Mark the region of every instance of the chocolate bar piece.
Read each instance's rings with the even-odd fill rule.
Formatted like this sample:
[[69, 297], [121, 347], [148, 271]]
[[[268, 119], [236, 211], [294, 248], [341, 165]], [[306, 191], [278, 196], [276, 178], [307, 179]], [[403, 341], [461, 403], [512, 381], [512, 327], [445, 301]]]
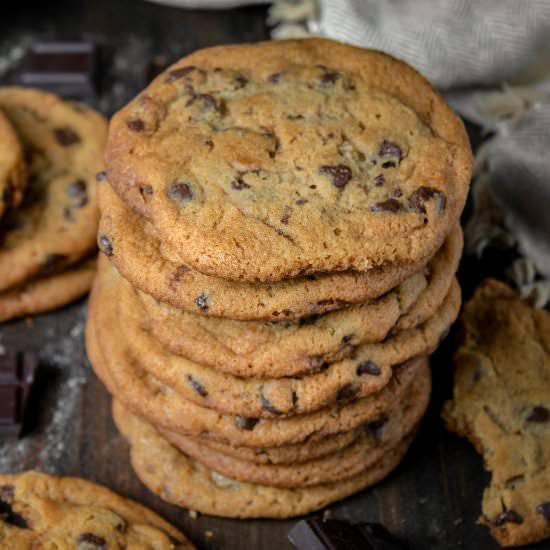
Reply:
[[46, 42], [33, 44], [29, 50], [25, 66], [19, 78], [21, 84], [41, 88], [55, 93], [63, 97], [78, 99], [93, 98], [96, 92], [95, 76], [96, 70], [96, 48], [94, 44], [87, 42]]
[[2, 348], [0, 355], [0, 439], [14, 438], [20, 435], [23, 427], [25, 416], [25, 410], [31, 388], [34, 381], [39, 359], [34, 353], [20, 352], [10, 348]]
[[289, 541], [299, 550], [406, 550], [401, 542], [392, 537], [382, 525], [374, 523], [353, 524], [342, 520], [328, 520], [324, 521], [317, 517], [300, 521], [288, 533]]

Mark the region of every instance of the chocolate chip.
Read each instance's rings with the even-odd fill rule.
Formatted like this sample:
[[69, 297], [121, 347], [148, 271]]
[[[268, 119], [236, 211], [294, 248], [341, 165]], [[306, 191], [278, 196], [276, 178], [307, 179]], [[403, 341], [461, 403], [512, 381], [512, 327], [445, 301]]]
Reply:
[[383, 156], [388, 156], [397, 157], [399, 163], [403, 159], [403, 154], [401, 148], [396, 144], [388, 140], [384, 140], [380, 146], [378, 155]]
[[107, 543], [104, 538], [99, 536], [92, 533], [87, 532], [80, 535], [77, 540], [78, 546], [78, 550], [107, 550]]
[[191, 200], [194, 196], [194, 194], [190, 184], [182, 182], [178, 182], [171, 185], [168, 189], [166, 193], [168, 198], [172, 200], [176, 200], [180, 202], [187, 202]]
[[409, 198], [409, 206], [414, 212], [421, 213], [426, 213], [425, 203], [434, 198], [436, 198], [438, 202], [437, 209], [440, 215], [444, 212], [446, 204], [446, 199], [444, 193], [432, 187], [421, 186], [412, 193]]
[[96, 174], [95, 178], [97, 182], [102, 182], [107, 180], [107, 174], [105, 171], [101, 171], [97, 173]]
[[350, 342], [354, 335], [353, 334], [349, 334], [342, 337], [342, 343], [346, 344]]
[[542, 406], [534, 406], [529, 416], [525, 419], [529, 422], [542, 423], [547, 423], [550, 419], [550, 411], [546, 407]]
[[307, 203], [308, 201], [308, 200], [304, 198], [301, 198], [295, 201], [295, 203], [296, 205], [301, 206]]
[[8, 502], [12, 500], [15, 495], [15, 487], [12, 485], [4, 485], [0, 487], [0, 500], [6, 501]]
[[289, 221], [289, 213], [285, 213], [281, 218], [280, 220], [283, 224], [287, 225]]
[[200, 294], [195, 300], [195, 304], [198, 306], [201, 311], [207, 311], [209, 307], [208, 300], [208, 295], [205, 293]]
[[515, 511], [510, 509], [502, 513], [491, 521], [492, 524], [499, 527], [507, 523], [523, 524], [524, 519], [520, 514]]
[[259, 421], [259, 419], [250, 417], [236, 416], [235, 419], [235, 423], [238, 428], [249, 431], [253, 430], [253, 429]]
[[393, 197], [398, 198], [402, 196], [403, 196], [403, 192], [400, 188], [396, 188], [393, 192]]
[[344, 188], [349, 181], [352, 177], [352, 173], [351, 169], [347, 166], [342, 164], [336, 165], [325, 165], [320, 167], [319, 172], [322, 175], [326, 175], [331, 177], [333, 185], [338, 188]]
[[232, 189], [240, 191], [241, 190], [250, 188], [251, 186], [245, 182], [242, 178], [238, 178], [238, 179], [231, 181], [231, 187]]
[[151, 185], [147, 184], [143, 184], [139, 186], [140, 195], [141, 194], [145, 199], [145, 196], [149, 196], [153, 195], [153, 189]]
[[386, 425], [390, 418], [386, 415], [382, 415], [381, 417], [375, 420], [368, 423], [364, 427], [365, 431], [370, 434], [376, 439], [378, 440], [382, 439], [383, 429]]
[[208, 396], [208, 393], [205, 387], [199, 382], [190, 375], [185, 376], [192, 387], [200, 396], [204, 398]]
[[348, 383], [341, 387], [338, 391], [336, 397], [336, 401], [348, 401], [356, 397], [359, 391], [359, 387], [354, 384]]
[[328, 366], [323, 356], [315, 356], [309, 358], [309, 363], [313, 370], [320, 370]]
[[248, 84], [248, 79], [242, 75], [238, 75], [235, 79], [235, 81], [237, 85], [237, 89], [240, 89], [244, 87]]
[[194, 66], [186, 66], [180, 68], [169, 71], [165, 80], [165, 82], [171, 82], [183, 78], [192, 72], [197, 68]]
[[0, 500], [0, 517], [2, 521], [8, 524], [24, 529], [29, 529], [28, 521], [22, 516], [13, 510], [12, 506], [8, 502], [7, 500]]
[[65, 255], [53, 253], [46, 256], [46, 257], [42, 262], [38, 271], [38, 274], [42, 276], [46, 276], [51, 274], [55, 272], [64, 264], [68, 257]]
[[366, 375], [366, 374], [375, 376], [379, 376], [382, 372], [380, 368], [376, 363], [371, 360], [362, 361], [357, 367], [356, 372], [358, 376]]
[[385, 182], [385, 180], [384, 175], [380, 174], [374, 178], [374, 179], [376, 186], [383, 186]]
[[339, 80], [341, 76], [339, 73], [321, 65], [317, 66], [322, 69], [323, 73], [320, 78], [319, 81], [322, 86], [330, 86], [335, 84], [337, 80]]
[[277, 415], [279, 415], [284, 414], [279, 410], [262, 394], [260, 394], [260, 401], [263, 408], [272, 414]]
[[280, 82], [282, 75], [282, 73], [278, 72], [280, 73], [274, 73], [269, 76], [268, 77], [267, 79], [269, 83], [274, 84], [276, 84]]
[[197, 102], [201, 105], [201, 109], [206, 112], [219, 110], [219, 106], [217, 101], [212, 95], [208, 94], [195, 94], [186, 102], [186, 107], [190, 106]]
[[550, 501], [548, 501], [542, 503], [538, 505], [536, 509], [537, 513], [547, 520], [550, 521]]
[[101, 252], [102, 251], [106, 256], [111, 257], [113, 254], [113, 247], [111, 242], [108, 236], [104, 234], [99, 236], [98, 241], [98, 246]]
[[170, 278], [169, 286], [174, 291], [177, 285], [181, 280], [191, 269], [187, 266], [183, 265], [177, 267], [173, 272]]
[[143, 120], [139, 119], [135, 118], [137, 119], [131, 119], [127, 121], [127, 125], [129, 129], [133, 131], [138, 133], [144, 131], [145, 129], [145, 124]]
[[76, 199], [72, 206], [80, 208], [86, 205], [88, 201], [87, 188], [86, 181], [82, 179], [78, 179], [69, 184], [66, 190], [68, 196]]
[[390, 212], [395, 213], [401, 210], [401, 205], [399, 201], [394, 198], [390, 198], [384, 201], [379, 202], [370, 207], [371, 212]]
[[53, 131], [54, 136], [58, 143], [63, 146], [69, 146], [79, 142], [80, 138], [75, 131], [68, 127], [61, 127], [59, 128], [55, 128]]

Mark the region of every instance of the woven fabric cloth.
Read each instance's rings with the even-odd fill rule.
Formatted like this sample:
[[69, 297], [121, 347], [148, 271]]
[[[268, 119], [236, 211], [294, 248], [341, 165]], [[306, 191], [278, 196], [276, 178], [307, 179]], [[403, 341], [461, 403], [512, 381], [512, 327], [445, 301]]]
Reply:
[[[474, 215], [467, 229], [467, 242], [470, 249], [482, 254], [484, 246], [497, 237], [516, 245], [528, 261], [530, 268], [520, 270], [523, 275], [514, 277], [520, 289], [547, 288], [546, 294], [536, 300], [539, 306], [550, 300], [550, 215], [546, 213], [550, 206], [550, 0], [276, 0], [270, 8], [269, 24], [275, 25], [273, 37], [284, 38], [315, 34], [361, 46], [379, 49], [407, 61], [439, 87], [462, 116], [479, 124], [492, 135], [478, 154], [477, 177], [474, 186]], [[217, 7], [252, 3], [245, 0], [153, 0], [186, 6]]]

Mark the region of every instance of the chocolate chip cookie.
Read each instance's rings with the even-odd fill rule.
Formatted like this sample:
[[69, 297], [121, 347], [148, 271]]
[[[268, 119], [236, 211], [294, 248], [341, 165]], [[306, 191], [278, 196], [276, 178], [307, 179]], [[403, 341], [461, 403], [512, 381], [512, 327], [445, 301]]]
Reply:
[[12, 550], [25, 550], [33, 548], [73, 548], [79, 550], [98, 550], [110, 548], [131, 548], [147, 550], [192, 550], [194, 547], [181, 532], [150, 510], [130, 500], [123, 498], [106, 488], [80, 478], [60, 477], [30, 471], [13, 475], [0, 474], [0, 546]]
[[0, 109], [0, 142], [2, 145], [0, 149], [0, 218], [7, 208], [17, 206], [21, 201], [27, 180], [26, 164], [25, 164], [22, 147], [15, 131], [10, 123]]
[[449, 429], [469, 439], [483, 456], [486, 468], [492, 473], [491, 485], [484, 492], [480, 522], [489, 527], [492, 534], [502, 546], [527, 545], [550, 537], [550, 314], [546, 311], [533, 309], [504, 284], [488, 278], [476, 291], [473, 297], [465, 306], [462, 317], [463, 341], [455, 355], [455, 379], [453, 400], [445, 405], [444, 416]]
[[409, 66], [384, 54], [322, 39], [310, 39], [219, 47], [197, 51], [169, 68], [112, 119], [106, 155], [108, 179], [128, 205], [149, 219], [158, 230], [164, 256], [208, 274], [225, 279], [268, 282], [320, 272], [353, 270], [366, 271], [375, 267], [425, 262], [441, 245], [462, 212], [470, 180], [472, 157], [464, 125], [429, 83]]
[[[417, 272], [423, 272], [424, 264], [403, 265], [373, 269], [363, 273], [348, 271], [313, 275], [266, 284], [237, 282], [205, 275], [184, 264], [172, 262], [163, 257], [157, 230], [148, 222], [124, 206], [106, 181], [98, 187], [99, 204], [102, 213], [98, 235], [98, 245], [125, 278], [136, 288], [160, 301], [187, 312], [208, 316], [217, 316], [240, 320], [262, 320], [271, 321], [290, 320], [323, 313], [376, 298], [386, 293]], [[455, 229], [445, 243], [444, 248], [449, 258], [458, 254], [463, 240]]]
[[132, 466], [144, 484], [152, 491], [168, 502], [207, 514], [226, 517], [251, 518], [256, 517], [283, 518], [306, 514], [323, 508], [332, 502], [345, 498], [378, 482], [395, 469], [405, 454], [413, 437], [405, 438], [373, 465], [355, 476], [343, 481], [321, 484], [309, 487], [289, 489], [251, 484], [230, 479], [207, 468], [177, 449], [159, 434], [151, 424], [131, 414], [116, 400], [113, 405], [113, 415], [118, 428], [124, 437], [129, 441]]
[[41, 277], [59, 272], [88, 254], [94, 248], [98, 219], [98, 212], [95, 196], [95, 174], [102, 168], [102, 157], [108, 125], [103, 117], [89, 108], [62, 100], [51, 94], [37, 90], [8, 87], [0, 89], [0, 107], [11, 122], [23, 147], [28, 166], [28, 184], [23, 203], [5, 216], [0, 223], [2, 235], [0, 245], [0, 290], [10, 289], [36, 277]]

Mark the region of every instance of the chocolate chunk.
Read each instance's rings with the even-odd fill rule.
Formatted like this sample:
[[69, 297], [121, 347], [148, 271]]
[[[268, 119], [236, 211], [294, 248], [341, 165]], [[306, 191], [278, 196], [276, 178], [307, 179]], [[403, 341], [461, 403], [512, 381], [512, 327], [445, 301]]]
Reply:
[[65, 263], [67, 259], [67, 255], [53, 253], [46, 256], [46, 257], [42, 262], [38, 270], [38, 275], [43, 276], [51, 275], [60, 269]]
[[186, 108], [196, 103], [199, 103], [201, 108], [204, 112], [215, 111], [219, 110], [219, 105], [216, 99], [212, 95], [208, 94], [195, 94], [186, 102]]
[[384, 201], [379, 202], [370, 207], [371, 212], [387, 212], [396, 213], [401, 209], [401, 205], [399, 201], [394, 198], [390, 198]]
[[[10, 348], [6, 348], [0, 356], [0, 439], [19, 436], [22, 430], [25, 419], [25, 410], [34, 381], [38, 365], [38, 359], [34, 354], [26, 352], [20, 353]], [[6, 489], [2, 487], [2, 498], [7, 497]]]
[[190, 184], [182, 182], [178, 182], [173, 184], [168, 188], [167, 193], [167, 197], [172, 200], [176, 200], [180, 202], [187, 202], [191, 200], [194, 196], [194, 194]]
[[383, 156], [389, 156], [396, 157], [399, 163], [403, 159], [403, 154], [401, 148], [396, 144], [388, 140], [384, 140], [380, 146], [378, 155]]
[[335, 520], [331, 519], [324, 521], [318, 516], [310, 519], [302, 520], [295, 525], [288, 533], [289, 541], [299, 550], [406, 550], [401, 542], [394, 538], [382, 525], [373, 523], [353, 524], [343, 520]]
[[331, 177], [333, 185], [339, 189], [344, 188], [349, 181], [352, 177], [352, 173], [351, 169], [347, 166], [342, 164], [336, 165], [325, 165], [320, 167], [319, 172], [322, 175], [326, 175]]
[[245, 182], [242, 178], [238, 178], [238, 179], [231, 181], [231, 187], [232, 189], [240, 191], [241, 190], [250, 188], [251, 186]]
[[76, 98], [81, 99], [94, 97], [96, 93], [96, 48], [94, 44], [87, 42], [36, 42], [30, 46], [19, 80], [22, 85], [41, 88], [52, 92], [66, 98]]
[[68, 196], [75, 199], [73, 206], [79, 208], [84, 206], [88, 203], [87, 186], [86, 181], [82, 179], [78, 179], [69, 184], [66, 190]]
[[144, 121], [138, 118], [134, 118], [127, 121], [127, 125], [129, 129], [133, 131], [138, 133], [144, 131], [145, 129], [145, 125]]
[[209, 307], [208, 300], [208, 295], [205, 293], [200, 294], [195, 300], [195, 304], [198, 306], [201, 311], [207, 311]]
[[380, 368], [376, 363], [371, 360], [365, 360], [360, 362], [356, 370], [356, 375], [360, 376], [368, 374], [368, 375], [379, 376], [382, 372]]
[[205, 387], [199, 382], [190, 375], [185, 376], [192, 387], [201, 397], [205, 398], [209, 395]]
[[385, 180], [384, 175], [380, 174], [374, 178], [374, 179], [376, 186], [383, 186], [385, 182]]
[[80, 138], [75, 131], [68, 127], [62, 127], [53, 129], [53, 133], [56, 140], [61, 146], [70, 146], [76, 143], [80, 142]]
[[510, 509], [502, 513], [491, 521], [492, 524], [498, 527], [502, 526], [507, 523], [523, 524], [524, 519], [520, 514], [515, 511]]
[[196, 66], [187, 66], [169, 71], [167, 76], [165, 82], [172, 82], [180, 79], [185, 77], [195, 70], [196, 70]]
[[98, 246], [101, 252], [102, 252], [108, 257], [112, 256], [113, 254], [113, 247], [111, 242], [108, 236], [103, 234], [99, 236], [98, 241]]
[[348, 383], [341, 387], [338, 391], [336, 397], [336, 401], [347, 401], [351, 400], [357, 396], [359, 389], [359, 387], [354, 384]]
[[107, 550], [107, 543], [104, 538], [99, 536], [92, 533], [87, 532], [79, 535], [77, 539], [78, 546], [78, 550]]
[[550, 411], [546, 407], [542, 406], [535, 406], [530, 413], [526, 419], [529, 422], [542, 423], [547, 423], [550, 419]]
[[279, 415], [284, 414], [279, 410], [262, 394], [260, 394], [260, 401], [263, 408], [272, 414], [277, 415]]
[[107, 174], [105, 171], [101, 171], [96, 174], [95, 178], [97, 182], [102, 182], [107, 180]]
[[236, 416], [235, 419], [235, 423], [238, 428], [249, 431], [253, 430], [253, 429], [259, 421], [259, 419], [250, 417]]
[[550, 501], [549, 501], [541, 503], [537, 506], [536, 511], [537, 513], [547, 520], [550, 521]]
[[409, 198], [409, 205], [412, 211], [419, 213], [426, 213], [425, 203], [434, 198], [437, 200], [437, 210], [440, 215], [444, 212], [446, 204], [446, 196], [440, 191], [431, 187], [421, 186], [412, 193]]

